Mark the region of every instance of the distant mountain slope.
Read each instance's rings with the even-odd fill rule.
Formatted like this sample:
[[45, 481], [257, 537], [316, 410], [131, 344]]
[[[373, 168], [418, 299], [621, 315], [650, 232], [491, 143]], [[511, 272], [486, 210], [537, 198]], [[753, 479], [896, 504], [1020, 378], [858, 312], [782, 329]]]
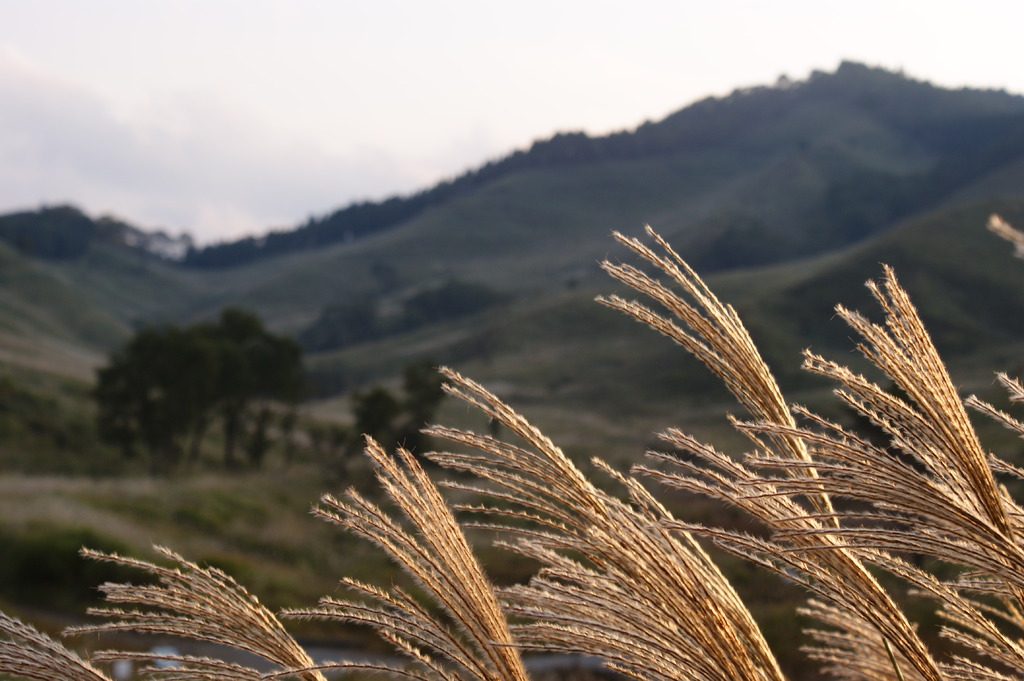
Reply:
[[183, 257], [192, 245], [190, 236], [171, 237], [162, 232], [146, 232], [112, 217], [91, 218], [72, 205], [42, 207], [34, 211], [21, 211], [0, 216], [0, 240], [21, 253], [45, 260], [73, 260], [85, 254], [93, 243], [116, 244], [138, 252], [173, 260]]
[[[459, 203], [514, 176], [554, 171], [570, 175], [585, 174], [591, 167], [631, 169], [641, 165], [677, 167], [679, 194], [739, 191], [759, 209], [775, 193], [774, 210], [755, 219], [740, 213], [679, 216], [703, 221], [693, 247], [712, 268], [773, 261], [849, 243], [923, 207], [965, 183], [1024, 153], [1024, 99], [1000, 92], [943, 90], [893, 73], [846, 62], [833, 74], [816, 73], [806, 81], [742, 90], [722, 99], [705, 99], [657, 123], [647, 123], [633, 131], [592, 138], [582, 133], [561, 134], [412, 196], [350, 206], [291, 230], [190, 251], [184, 260], [187, 265], [206, 268], [238, 266], [259, 259], [362, 238], [415, 221], [432, 210]], [[732, 248], [763, 228], [782, 236], [783, 240], [738, 253]], [[827, 223], [814, 230], [786, 228], [794, 223]], [[574, 200], [591, 200], [582, 186]], [[614, 198], [625, 195], [617, 181]]]
[[[882, 316], [863, 284], [882, 275], [882, 262], [892, 265], [913, 298], [943, 354], [956, 369], [972, 362], [983, 366], [972, 378], [987, 385], [995, 370], [1024, 371], [1024, 357], [1024, 263], [1012, 258], [1010, 246], [984, 229], [988, 214], [995, 209], [1017, 224], [1024, 224], [1024, 200], [963, 204], [902, 223], [890, 231], [841, 250], [765, 267], [737, 269], [710, 275], [707, 280], [720, 297], [735, 305], [785, 386], [795, 391], [824, 386], [800, 370], [800, 351], [806, 347], [855, 365], [853, 332], [835, 318], [834, 307], [839, 302], [877, 319]], [[575, 288], [562, 288], [476, 318], [472, 324], [448, 323], [433, 329], [311, 357], [310, 366], [327, 384], [348, 389], [422, 354], [456, 366], [481, 380], [499, 382], [506, 397], [522, 405], [534, 404], [621, 418], [690, 410], [727, 397], [706, 369], [670, 342], [593, 302], [593, 297], [617, 289], [613, 282], [599, 274]], [[625, 254], [608, 239], [607, 252], [614, 261]]]
[[[5, 250], [15, 266], [45, 280], [54, 297], [36, 296], [31, 311], [25, 288], [2, 292], [14, 302], [0, 309], [0, 324], [20, 329], [18, 338], [56, 338], [94, 351], [113, 348], [138, 324], [211, 318], [225, 305], [240, 305], [258, 312], [272, 329], [308, 339], [310, 366], [325, 391], [347, 390], [397, 374], [408, 361], [425, 356], [465, 368], [476, 376], [518, 382], [526, 399], [598, 405], [613, 411], [649, 407], [641, 392], [666, 398], [683, 383], [714, 389], [667, 344], [589, 302], [613, 287], [596, 263], [617, 249], [608, 235], [616, 229], [635, 234], [648, 221], [743, 308], [784, 370], [795, 377], [800, 346], [846, 347], [846, 330], [822, 331], [835, 302], [845, 300], [886, 260], [922, 282], [922, 309], [931, 309], [942, 345], [963, 357], [1020, 337], [1010, 318], [1019, 301], [1015, 293], [999, 297], [1000, 286], [1024, 291], [1017, 264], [982, 230], [987, 210], [1015, 209], [1024, 199], [1024, 98], [998, 92], [944, 90], [878, 69], [844, 63], [835, 73], [705, 100], [656, 123], [607, 137], [562, 134], [411, 198], [345, 209], [291, 232], [192, 252], [185, 265], [153, 254], [142, 231], [115, 220], [82, 223], [91, 236], [82, 252], [44, 259], [37, 249]], [[49, 220], [57, 214], [40, 211], [18, 215], [15, 236], [35, 217]], [[626, 374], [636, 374], [639, 388], [608, 390]], [[356, 215], [368, 216], [366, 231], [349, 230]], [[73, 209], [61, 209], [70, 222], [80, 223]], [[989, 243], [984, 254], [973, 256], [976, 243]], [[345, 324], [373, 327], [350, 333]]]
[[128, 337], [128, 328], [113, 315], [92, 301], [73, 285], [56, 276], [42, 264], [18, 253], [0, 242], [0, 362], [24, 365], [57, 373], [81, 377], [91, 376], [91, 369], [107, 350]]
[[[879, 278], [882, 262], [893, 267], [905, 287], [917, 298], [920, 311], [939, 349], [952, 358], [968, 356], [983, 349], [1024, 342], [1024, 262], [1011, 257], [1012, 251], [1006, 243], [983, 229], [989, 215], [995, 211], [1015, 224], [1024, 225], [1024, 201], [1001, 200], [959, 204], [955, 207], [925, 215], [844, 253], [842, 258], [830, 258], [828, 267], [810, 268], [804, 278], [775, 290], [759, 304], [758, 317], [787, 327], [807, 343], [839, 348], [851, 334], [839, 325], [818, 325], [812, 320], [830, 317], [836, 303], [870, 310], [876, 306], [862, 284], [868, 278]], [[1024, 355], [1019, 366], [1024, 369]]]

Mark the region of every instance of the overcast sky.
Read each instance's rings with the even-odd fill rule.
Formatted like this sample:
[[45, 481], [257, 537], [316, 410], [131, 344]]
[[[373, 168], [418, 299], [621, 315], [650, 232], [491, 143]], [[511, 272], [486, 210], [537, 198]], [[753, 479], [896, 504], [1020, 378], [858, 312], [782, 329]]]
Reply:
[[1024, 94], [1021, 28], [1024, 24], [1024, 4], [1018, 0], [833, 2], [829, 0], [626, 2], [536, 0], [491, 3], [480, 0], [243, 0], [88, 0], [0, 0], [0, 212], [71, 201], [94, 215], [112, 213], [142, 227], [190, 232], [204, 242], [289, 226], [357, 200], [412, 192], [560, 131], [583, 130], [596, 135], [653, 121], [708, 95], [723, 95], [738, 87], [773, 83], [781, 73], [802, 80], [814, 69], [832, 71], [843, 58], [893, 69], [946, 86], [996, 88]]

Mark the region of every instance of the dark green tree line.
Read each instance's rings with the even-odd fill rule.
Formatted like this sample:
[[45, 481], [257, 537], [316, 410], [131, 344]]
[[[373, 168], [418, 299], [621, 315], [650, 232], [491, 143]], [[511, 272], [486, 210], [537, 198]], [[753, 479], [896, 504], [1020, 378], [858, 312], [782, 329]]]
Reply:
[[291, 406], [301, 397], [305, 384], [300, 347], [293, 340], [268, 333], [257, 316], [236, 308], [224, 309], [218, 321], [181, 328], [171, 325], [142, 329], [98, 371], [95, 393], [98, 409], [98, 428], [102, 438], [121, 447], [129, 456], [143, 450], [149, 457], [154, 471], [168, 471], [178, 466], [183, 459], [196, 460], [203, 438], [213, 424], [220, 422], [223, 432], [225, 467], [239, 466], [238, 447], [243, 445], [250, 465], [259, 466], [271, 444], [270, 429], [280, 405]]
[[353, 444], [362, 447], [362, 435], [369, 435], [391, 447], [402, 446], [413, 451], [423, 452], [430, 447], [427, 438], [419, 431], [428, 424], [444, 396], [442, 377], [431, 360], [422, 360], [406, 366], [403, 372], [403, 390], [401, 396], [395, 396], [385, 388], [378, 386], [353, 395], [353, 412], [357, 439]]

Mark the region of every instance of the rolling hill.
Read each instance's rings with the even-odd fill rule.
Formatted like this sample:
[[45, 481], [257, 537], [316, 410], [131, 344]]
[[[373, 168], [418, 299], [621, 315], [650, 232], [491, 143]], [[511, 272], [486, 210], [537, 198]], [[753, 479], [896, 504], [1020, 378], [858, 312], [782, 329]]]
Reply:
[[[711, 379], [668, 344], [590, 302], [614, 288], [597, 263], [617, 249], [608, 235], [613, 229], [636, 235], [649, 222], [743, 311], [786, 378], [801, 387], [798, 352], [805, 345], [846, 351], [848, 333], [828, 323], [834, 302], [862, 303], [861, 281], [880, 272], [879, 261], [895, 265], [931, 321], [940, 343], [958, 362], [1019, 342], [1024, 269], [1011, 262], [1006, 248], [982, 229], [986, 215], [996, 209], [1024, 225], [1024, 98], [996, 91], [945, 90], [883, 70], [845, 62], [836, 71], [701, 101], [657, 122], [612, 135], [560, 134], [415, 195], [344, 208], [286, 232], [188, 251], [182, 259], [169, 259], [139, 244], [141, 231], [120, 221], [62, 214], [73, 249], [53, 246], [54, 209], [0, 216], [4, 281], [0, 296], [0, 360], [16, 365], [35, 353], [34, 365], [69, 372], [67, 356], [78, 357], [73, 374], [81, 377], [141, 324], [210, 318], [228, 304], [254, 309], [275, 330], [309, 340], [308, 365], [324, 396], [395, 376], [408, 361], [427, 356], [488, 381], [501, 381], [510, 399], [564, 408], [567, 418], [584, 407], [601, 414], [668, 412], [687, 406], [680, 393], [713, 389]], [[45, 249], [25, 235], [48, 234]]]

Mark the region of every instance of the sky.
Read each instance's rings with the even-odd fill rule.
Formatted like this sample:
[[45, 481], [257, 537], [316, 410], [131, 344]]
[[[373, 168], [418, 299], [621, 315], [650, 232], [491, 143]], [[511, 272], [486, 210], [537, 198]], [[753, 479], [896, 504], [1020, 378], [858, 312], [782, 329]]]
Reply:
[[522, 0], [498, 3], [481, 0], [144, 0], [0, 0], [0, 213], [70, 202], [94, 216], [111, 214], [144, 228], [192, 234], [201, 244], [290, 227], [353, 202], [411, 193], [565, 130], [600, 135], [657, 120], [703, 97], [725, 95], [739, 87], [773, 84], [780, 75], [803, 80], [814, 70], [833, 71], [843, 59], [879, 66], [948, 87], [997, 88], [1024, 95], [1020, 26], [1024, 25], [1024, 4], [1018, 0], [926, 1], [735, 0], [685, 1]]

